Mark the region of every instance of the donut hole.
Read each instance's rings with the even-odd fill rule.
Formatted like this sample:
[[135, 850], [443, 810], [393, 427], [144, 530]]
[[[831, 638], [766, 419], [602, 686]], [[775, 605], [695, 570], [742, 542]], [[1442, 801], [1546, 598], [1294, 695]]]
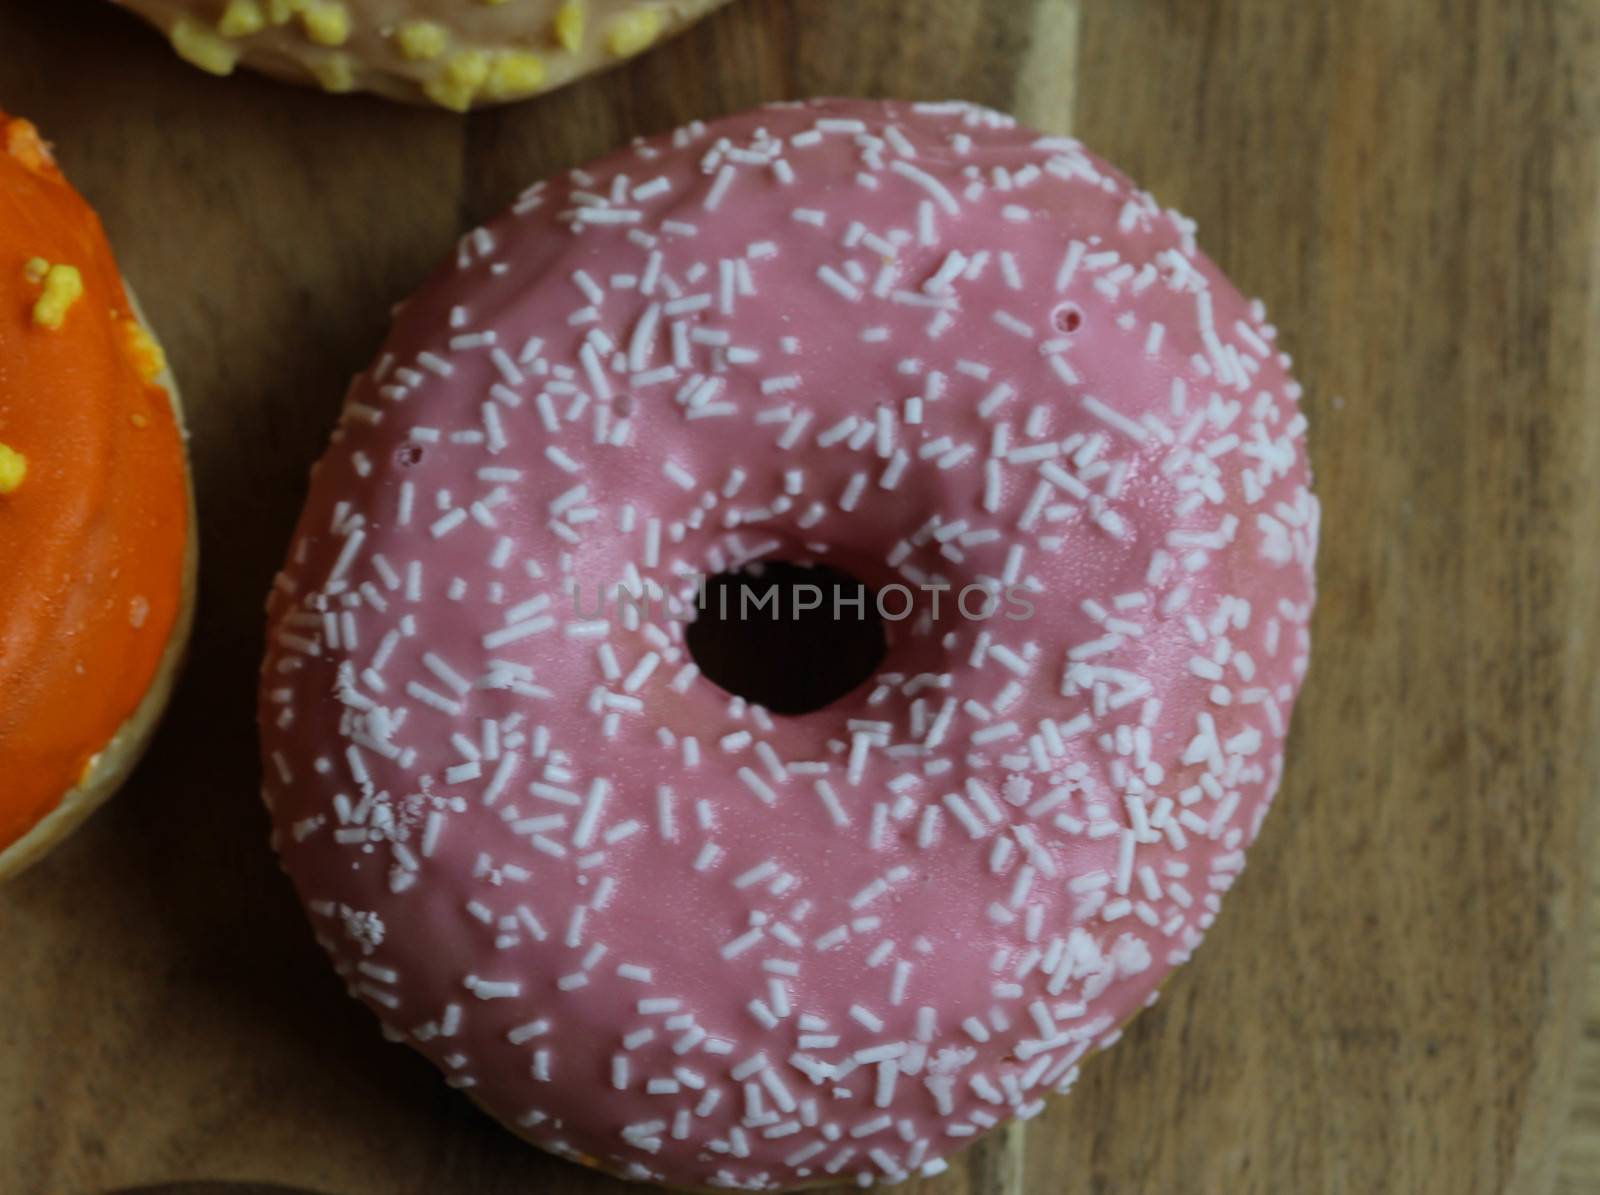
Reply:
[[1055, 308], [1052, 314], [1052, 323], [1056, 330], [1067, 335], [1075, 334], [1084, 324], [1084, 315], [1081, 309], [1073, 302], [1066, 302]]
[[686, 632], [687, 647], [702, 675], [726, 691], [780, 715], [802, 715], [825, 708], [857, 688], [877, 670], [887, 654], [887, 636], [877, 608], [877, 592], [848, 573], [827, 565], [764, 561], [706, 578], [702, 607]]
[[421, 463], [425, 454], [425, 450], [422, 445], [409, 441], [396, 448], [394, 456], [396, 464], [403, 468], [409, 468]]

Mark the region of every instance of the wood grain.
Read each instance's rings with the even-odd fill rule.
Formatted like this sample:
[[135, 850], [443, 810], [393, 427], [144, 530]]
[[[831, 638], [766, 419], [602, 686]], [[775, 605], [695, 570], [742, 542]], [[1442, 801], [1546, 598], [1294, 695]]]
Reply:
[[1591, 932], [1589, 937], [1587, 994], [1583, 1036], [1577, 1046], [1574, 1067], [1577, 1076], [1567, 1125], [1558, 1162], [1556, 1195], [1590, 1195], [1600, 1188], [1600, 934], [1593, 933], [1593, 927], [1600, 926], [1600, 872], [1591, 871], [1589, 904]]
[[[180, 372], [191, 407], [206, 563], [195, 655], [169, 720], [137, 781], [63, 853], [0, 896], [0, 1190], [57, 1195], [192, 1178], [277, 1181], [336, 1195], [418, 1195], [439, 1190], [597, 1195], [625, 1188], [530, 1152], [475, 1113], [406, 1051], [385, 1046], [324, 967], [264, 846], [251, 719], [262, 599], [347, 379], [374, 351], [386, 314], [469, 223], [491, 215], [528, 181], [649, 132], [768, 99], [822, 92], [975, 98], [1085, 139], [1201, 222], [1204, 244], [1246, 289], [1266, 298], [1301, 364], [1327, 521], [1313, 674], [1297, 718], [1282, 804], [1209, 944], [1117, 1049], [1088, 1067], [1080, 1090], [1026, 1130], [985, 1143], [916, 1195], [1540, 1192], [1552, 1184], [1579, 1032], [1588, 808], [1600, 777], [1600, 514], [1600, 189], [1600, 7], [1591, 0], [1011, 0], [742, 0], [658, 53], [536, 103], [462, 119], [190, 73], [132, 22], [95, 0], [0, 8], [0, 101], [41, 121], [104, 217]], [[1563, 1192], [1595, 1190], [1600, 1176], [1568, 1163]]]

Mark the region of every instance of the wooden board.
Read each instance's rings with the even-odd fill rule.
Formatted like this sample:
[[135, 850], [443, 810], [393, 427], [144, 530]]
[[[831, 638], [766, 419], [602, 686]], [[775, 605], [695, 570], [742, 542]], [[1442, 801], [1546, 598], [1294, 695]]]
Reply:
[[1553, 1177], [1579, 1025], [1586, 809], [1600, 775], [1600, 515], [1593, 479], [1600, 475], [1600, 7], [1591, 0], [1006, 0], [742, 0], [659, 53], [543, 101], [467, 119], [191, 73], [132, 21], [96, 0], [55, 0], [0, 8], [0, 101], [40, 121], [103, 214], [188, 391], [204, 531], [205, 575], [194, 657], [166, 727], [132, 787], [62, 854], [0, 895], [0, 1190], [58, 1195], [181, 1178], [274, 1180], [338, 1195], [618, 1191], [620, 1186], [528, 1151], [475, 1113], [406, 1051], [385, 1045], [327, 972], [264, 845], [251, 716], [262, 598], [347, 379], [375, 351], [388, 303], [404, 295], [468, 223], [491, 215], [523, 184], [643, 133], [772, 98], [827, 92], [975, 98], [1085, 139], [1201, 221], [1204, 243], [1246, 289], [1267, 299], [1301, 363], [1326, 522], [1316, 662], [1295, 726], [1286, 790], [1227, 912], [1196, 963], [1048, 1116], [971, 1154], [925, 1194], [1540, 1192]]
[[[1589, 1195], [1600, 1187], [1600, 934], [1591, 933], [1589, 937], [1587, 994], [1583, 1034], [1573, 1065], [1577, 1074], [1567, 1127], [1563, 1138], [1555, 1188], [1556, 1195]], [[1600, 874], [1591, 868], [1589, 907], [1592, 930], [1600, 921]]]

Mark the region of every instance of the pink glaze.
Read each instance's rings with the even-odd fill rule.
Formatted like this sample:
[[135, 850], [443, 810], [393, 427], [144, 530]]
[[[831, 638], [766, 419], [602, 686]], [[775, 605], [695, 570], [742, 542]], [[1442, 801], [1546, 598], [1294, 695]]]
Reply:
[[[1081, 148], [972, 107], [828, 101], [761, 110], [642, 144], [527, 193], [402, 310], [381, 361], [355, 384], [273, 597], [262, 696], [266, 786], [280, 852], [340, 973], [388, 1027], [531, 1141], [644, 1180], [761, 1189], [850, 1177], [863, 1183], [940, 1170], [943, 1157], [1009, 1116], [1033, 1116], [1201, 942], [1279, 785], [1285, 729], [1307, 659], [1318, 512], [1302, 447], [1305, 422], [1273, 330], [1194, 246], [1191, 227]], [[649, 580], [677, 593], [686, 574], [765, 556], [833, 560], [870, 583], [1018, 584], [1032, 593], [1033, 619], [890, 623], [890, 651], [877, 678], [821, 712], [781, 720], [730, 698], [689, 665], [680, 622], [611, 611], [605, 626], [583, 626], [564, 589], [576, 579], [589, 620], [598, 587]]]

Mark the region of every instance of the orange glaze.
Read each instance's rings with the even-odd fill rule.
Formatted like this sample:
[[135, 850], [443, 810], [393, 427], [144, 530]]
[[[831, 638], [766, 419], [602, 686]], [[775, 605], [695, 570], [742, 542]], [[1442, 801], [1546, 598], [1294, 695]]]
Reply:
[[[189, 517], [181, 433], [165, 390], [152, 379], [160, 372], [159, 353], [136, 322], [98, 217], [64, 178], [31, 124], [0, 114], [0, 442], [26, 457], [27, 473], [19, 488], [0, 496], [0, 851], [22, 837], [83, 779], [92, 761], [135, 710], [154, 678], [180, 609]], [[33, 312], [44, 287], [26, 268], [35, 259], [79, 269], [84, 289], [57, 329], [40, 326]]]

